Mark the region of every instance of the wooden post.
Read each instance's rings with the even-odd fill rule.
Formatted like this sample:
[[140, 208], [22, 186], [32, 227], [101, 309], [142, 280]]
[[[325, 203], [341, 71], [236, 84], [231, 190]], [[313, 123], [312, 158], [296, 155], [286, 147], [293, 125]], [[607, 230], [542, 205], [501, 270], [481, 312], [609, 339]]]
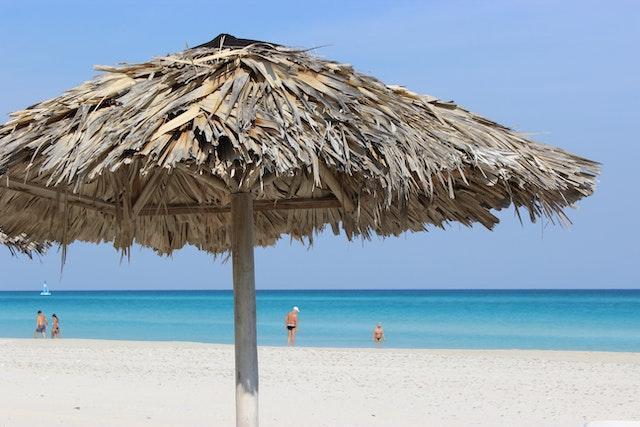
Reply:
[[254, 236], [253, 197], [251, 193], [237, 193], [231, 195], [232, 249], [235, 336], [236, 421], [236, 427], [258, 427], [258, 371], [257, 348], [255, 284], [254, 261]]

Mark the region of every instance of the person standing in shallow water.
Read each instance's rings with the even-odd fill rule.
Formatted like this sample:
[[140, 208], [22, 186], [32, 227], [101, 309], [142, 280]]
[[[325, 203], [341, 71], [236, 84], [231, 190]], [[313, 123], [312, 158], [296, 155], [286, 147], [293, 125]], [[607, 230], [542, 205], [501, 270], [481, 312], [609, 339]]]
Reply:
[[52, 323], [51, 338], [60, 338], [60, 331], [59, 320], [56, 314], [52, 314]]
[[295, 338], [297, 330], [298, 324], [298, 314], [300, 310], [297, 306], [294, 306], [290, 312], [286, 315], [285, 320], [285, 325], [288, 333], [287, 344], [291, 346], [295, 346]]
[[36, 320], [36, 329], [34, 333], [34, 338], [36, 338], [39, 333], [42, 338], [46, 338], [46, 329], [47, 321], [45, 316], [42, 311], [39, 310], [37, 313]]
[[373, 341], [377, 344], [381, 344], [384, 340], [385, 339], [384, 335], [384, 331], [381, 323], [378, 323], [373, 332]]

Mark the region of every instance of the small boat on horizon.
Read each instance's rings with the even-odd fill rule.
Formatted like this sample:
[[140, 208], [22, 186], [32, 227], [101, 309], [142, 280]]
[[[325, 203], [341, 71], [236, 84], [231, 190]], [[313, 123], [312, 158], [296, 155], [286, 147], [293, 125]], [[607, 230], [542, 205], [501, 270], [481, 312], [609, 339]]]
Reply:
[[50, 296], [51, 294], [51, 293], [48, 288], [46, 281], [45, 281], [43, 285], [42, 291], [40, 293], [41, 296]]

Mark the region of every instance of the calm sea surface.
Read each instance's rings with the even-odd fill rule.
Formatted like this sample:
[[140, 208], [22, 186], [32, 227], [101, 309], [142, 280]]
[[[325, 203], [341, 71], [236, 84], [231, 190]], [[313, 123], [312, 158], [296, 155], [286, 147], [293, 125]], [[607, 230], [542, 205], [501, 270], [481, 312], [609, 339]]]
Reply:
[[[512, 348], [629, 351], [640, 352], [640, 290], [563, 291], [505, 291], [485, 290], [473, 291], [396, 290], [392, 291], [258, 291], [258, 342], [264, 345], [282, 345], [287, 342], [282, 322], [286, 313], [294, 304], [301, 308], [299, 344], [305, 346], [370, 347], [371, 332], [376, 322], [381, 321], [387, 333], [387, 347], [432, 348]], [[49, 318], [54, 311], [61, 318], [63, 337], [84, 338], [148, 340], [175, 340], [233, 343], [233, 318], [232, 293], [228, 291], [155, 291], [55, 292], [49, 297], [42, 297], [36, 292], [0, 292], [0, 337], [32, 337], [36, 310], [43, 310]]]

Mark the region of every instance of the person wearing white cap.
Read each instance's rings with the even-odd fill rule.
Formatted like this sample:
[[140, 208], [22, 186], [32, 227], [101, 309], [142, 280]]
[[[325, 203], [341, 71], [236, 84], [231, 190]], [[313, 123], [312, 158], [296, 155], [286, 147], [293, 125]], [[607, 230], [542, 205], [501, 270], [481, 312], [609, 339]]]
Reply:
[[285, 325], [288, 332], [288, 337], [287, 341], [288, 345], [293, 346], [295, 345], [295, 337], [298, 325], [298, 314], [300, 311], [298, 307], [294, 306], [290, 312], [286, 315], [285, 320]]

